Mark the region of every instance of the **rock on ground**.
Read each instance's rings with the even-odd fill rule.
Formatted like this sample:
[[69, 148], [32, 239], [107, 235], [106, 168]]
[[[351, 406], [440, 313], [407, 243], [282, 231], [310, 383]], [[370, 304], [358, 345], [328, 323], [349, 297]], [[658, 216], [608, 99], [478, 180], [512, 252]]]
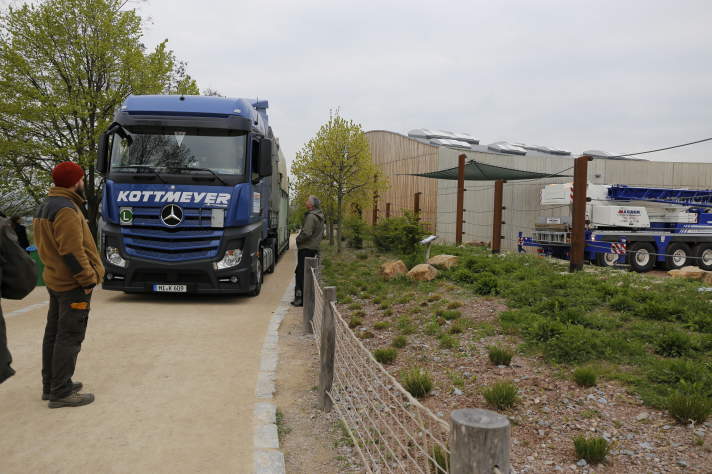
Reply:
[[388, 279], [396, 277], [399, 275], [407, 274], [408, 270], [405, 264], [401, 259], [396, 261], [384, 263], [381, 267], [381, 274], [385, 276]]
[[[691, 266], [687, 266], [680, 269], [676, 269], [668, 271], [668, 274], [673, 278], [680, 278], [696, 280], [703, 280], [706, 282], [712, 281], [712, 272], [708, 272], [697, 267]], [[707, 280], [709, 275], [709, 281]]]
[[442, 254], [431, 257], [427, 262], [429, 264], [438, 267], [442, 267], [448, 269], [453, 267], [458, 264], [459, 258], [453, 255]]
[[438, 274], [438, 270], [431, 265], [426, 263], [417, 265], [410, 270], [407, 274], [408, 277], [419, 281], [428, 281], [432, 280], [436, 278]]

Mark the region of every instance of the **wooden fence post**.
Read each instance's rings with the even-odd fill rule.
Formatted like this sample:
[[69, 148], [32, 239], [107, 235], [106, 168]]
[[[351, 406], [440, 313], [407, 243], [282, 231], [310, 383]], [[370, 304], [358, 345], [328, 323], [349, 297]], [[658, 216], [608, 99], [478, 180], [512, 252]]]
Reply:
[[385, 215], [386, 219], [390, 218], [391, 210], [391, 203], [389, 202], [387, 203], [386, 204], [386, 208]]
[[419, 217], [420, 211], [420, 197], [422, 193], [423, 192], [416, 192], [414, 195], [414, 214]]
[[507, 181], [501, 180], [495, 180], [494, 196], [493, 219], [493, 225], [491, 249], [493, 254], [498, 254], [501, 250], [502, 230], [503, 190], [503, 184]]
[[313, 333], [312, 322], [314, 311], [314, 299], [315, 301], [314, 288], [315, 283], [312, 275], [312, 269], [316, 268], [318, 264], [318, 258], [314, 257], [305, 258], [304, 270], [303, 293], [303, 317], [305, 332], [309, 334]]
[[460, 409], [451, 412], [450, 453], [450, 474], [488, 474], [495, 473], [495, 467], [503, 474], [507, 474], [511, 471], [509, 461], [511, 437], [509, 421], [507, 417], [488, 410], [478, 409]]
[[461, 154], [458, 158], [458, 173], [457, 198], [455, 241], [458, 246], [462, 243], [464, 207], [464, 175], [466, 154]]
[[585, 229], [586, 221], [585, 217], [587, 200], [587, 173], [588, 163], [593, 158], [589, 156], [582, 156], [575, 159], [574, 170], [574, 178], [572, 208], [572, 225], [570, 255], [569, 254], [570, 264], [569, 271], [572, 273], [583, 269], [585, 246]]
[[[379, 196], [377, 191], [373, 192], [372, 215], [372, 225], [376, 225], [378, 220], [378, 200]], [[378, 178], [378, 174], [374, 174], [374, 183], [377, 183]]]
[[320, 356], [319, 393], [319, 408], [327, 413], [332, 410], [332, 401], [329, 395], [333, 384], [334, 368], [335, 346], [335, 320], [331, 305], [331, 303], [336, 301], [336, 287], [327, 287], [323, 289], [324, 293], [323, 310], [322, 315], [320, 345]]

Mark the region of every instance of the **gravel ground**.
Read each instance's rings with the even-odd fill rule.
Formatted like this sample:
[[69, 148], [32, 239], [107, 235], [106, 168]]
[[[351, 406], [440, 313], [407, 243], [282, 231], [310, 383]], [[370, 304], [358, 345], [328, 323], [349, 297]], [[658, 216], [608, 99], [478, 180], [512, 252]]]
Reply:
[[[460, 349], [442, 350], [435, 338], [416, 333], [408, 336], [409, 345], [399, 351], [396, 362], [386, 367], [396, 378], [404, 368], [416, 365], [426, 368], [433, 376], [435, 389], [422, 402], [445, 420], [449, 412], [462, 407], [488, 408], [481, 392], [483, 386], [504, 379], [512, 380], [519, 388], [520, 402], [506, 413], [512, 421], [512, 465], [517, 473], [579, 472], [584, 473], [658, 473], [669, 472], [712, 473], [712, 423], [708, 421], [702, 426], [680, 426], [665, 412], [645, 407], [640, 399], [618, 383], [599, 379], [598, 386], [591, 388], [582, 388], [573, 383], [565, 370], [552, 367], [536, 356], [516, 354], [510, 366], [493, 366], [488, 357], [487, 347], [497, 343], [514, 346], [521, 342], [516, 337], [503, 334], [497, 321], [498, 313], [507, 308], [495, 299], [473, 298], [460, 292], [454, 298], [451, 293], [445, 296], [451, 301], [458, 299], [463, 302], [462, 317], [477, 322], [480, 329], [459, 335]], [[355, 329], [356, 333], [371, 332], [375, 337], [362, 339], [369, 349], [387, 346], [398, 332], [393, 326], [382, 330], [373, 329], [373, 323], [382, 320], [395, 321], [400, 314], [404, 314], [405, 305], [392, 305], [393, 315], [387, 318], [370, 302], [353, 298], [361, 304], [366, 314], [363, 325]], [[578, 435], [602, 436], [612, 443], [611, 451], [604, 463], [594, 466], [585, 465], [585, 461], [576, 459], [572, 439]], [[338, 306], [346, 319], [350, 311], [343, 305]], [[452, 380], [457, 380], [461, 388], [455, 387]]]

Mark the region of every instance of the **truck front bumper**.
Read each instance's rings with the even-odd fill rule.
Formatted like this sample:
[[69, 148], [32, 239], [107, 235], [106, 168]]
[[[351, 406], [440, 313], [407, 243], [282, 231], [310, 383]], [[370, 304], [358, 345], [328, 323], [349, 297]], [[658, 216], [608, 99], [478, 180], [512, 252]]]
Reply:
[[197, 294], [240, 294], [247, 293], [255, 288], [251, 268], [244, 260], [238, 267], [217, 271], [213, 269], [213, 262], [203, 261], [175, 264], [169, 264], [158, 262], [133, 259], [127, 261], [126, 268], [119, 268], [105, 261], [106, 273], [102, 286], [103, 289], [136, 293], [157, 293], [155, 285], [185, 285], [186, 293]]

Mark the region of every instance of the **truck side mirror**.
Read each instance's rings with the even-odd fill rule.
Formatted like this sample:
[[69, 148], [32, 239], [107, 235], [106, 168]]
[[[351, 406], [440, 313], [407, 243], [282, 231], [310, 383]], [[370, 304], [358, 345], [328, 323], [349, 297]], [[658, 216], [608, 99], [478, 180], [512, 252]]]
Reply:
[[272, 140], [268, 139], [264, 139], [259, 142], [259, 147], [257, 165], [258, 169], [254, 171], [256, 172], [262, 177], [272, 176]]
[[107, 173], [108, 167], [108, 146], [110, 131], [107, 131], [101, 135], [99, 140], [98, 147], [98, 152], [95, 167], [98, 173], [103, 174]]

